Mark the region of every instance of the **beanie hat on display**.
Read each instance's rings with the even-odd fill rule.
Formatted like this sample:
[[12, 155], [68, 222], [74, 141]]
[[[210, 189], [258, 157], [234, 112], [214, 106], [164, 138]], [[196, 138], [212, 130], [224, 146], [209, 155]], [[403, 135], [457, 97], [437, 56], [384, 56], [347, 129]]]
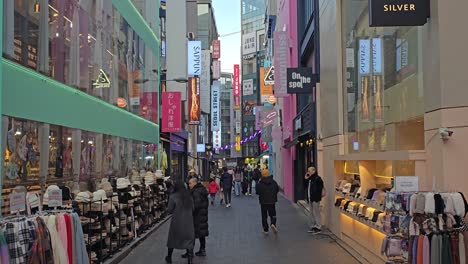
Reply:
[[49, 191], [56, 190], [60, 190], [60, 188], [56, 185], [50, 185], [46, 190], [46, 191], [43, 196], [43, 205], [48, 205], [49, 198], [48, 195]]

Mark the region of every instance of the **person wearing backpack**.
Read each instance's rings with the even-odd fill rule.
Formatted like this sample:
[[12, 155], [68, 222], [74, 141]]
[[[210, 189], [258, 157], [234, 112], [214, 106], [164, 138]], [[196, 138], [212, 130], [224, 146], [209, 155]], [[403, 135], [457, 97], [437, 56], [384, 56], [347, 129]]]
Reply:
[[317, 173], [315, 167], [309, 167], [308, 171], [304, 177], [307, 185], [307, 193], [308, 201], [310, 209], [310, 228], [307, 233], [317, 234], [321, 232], [321, 224], [320, 207], [320, 203], [322, 199], [325, 195], [325, 190], [323, 181], [321, 177]]

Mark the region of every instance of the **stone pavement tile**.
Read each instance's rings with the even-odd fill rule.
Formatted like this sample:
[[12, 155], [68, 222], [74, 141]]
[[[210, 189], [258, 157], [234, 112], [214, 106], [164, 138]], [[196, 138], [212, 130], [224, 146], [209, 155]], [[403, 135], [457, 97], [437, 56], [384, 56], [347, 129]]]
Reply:
[[[307, 233], [307, 220], [303, 212], [281, 196], [277, 205], [279, 235], [271, 233], [266, 236], [262, 233], [259, 204], [256, 196], [248, 197], [240, 197], [233, 197], [232, 208], [225, 208], [218, 205], [210, 207], [209, 214], [210, 235], [207, 239], [207, 257], [194, 259], [194, 264], [250, 264], [269, 263], [273, 264], [292, 263], [296, 264], [317, 263], [328, 263], [353, 264], [358, 262], [334, 241], [325, 235], [311, 235]], [[129, 254], [121, 263], [126, 264], [163, 263], [167, 252], [166, 245], [167, 236], [170, 220]], [[185, 252], [175, 250], [172, 263], [187, 263], [179, 256]], [[197, 240], [195, 251], [199, 250]]]

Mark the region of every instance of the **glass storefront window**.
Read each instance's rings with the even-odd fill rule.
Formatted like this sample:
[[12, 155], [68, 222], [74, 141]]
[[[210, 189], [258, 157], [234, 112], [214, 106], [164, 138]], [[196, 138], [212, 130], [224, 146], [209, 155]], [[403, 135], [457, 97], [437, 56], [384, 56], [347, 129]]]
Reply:
[[[158, 76], [155, 72], [158, 68], [159, 59], [154, 54], [153, 50], [149, 48], [114, 7], [111, 1], [103, 1], [83, 0], [79, 1], [49, 0], [47, 6], [39, 6], [39, 12], [35, 10], [36, 0], [26, 0], [22, 1], [5, 1], [3, 34], [4, 46], [3, 53], [6, 58], [33, 69], [56, 80], [94, 96], [114, 105], [119, 101], [125, 100], [126, 104], [122, 108], [157, 123], [159, 119], [153, 114], [148, 115], [149, 109], [151, 113], [157, 113]], [[149, 21], [151, 26], [157, 26], [155, 21]]]
[[421, 32], [417, 27], [397, 27], [369, 28], [368, 5], [368, 0], [357, 0], [355, 1], [343, 1], [342, 6], [343, 49], [344, 111], [346, 147], [347, 153], [404, 150], [417, 150], [424, 149], [424, 114], [422, 77]]

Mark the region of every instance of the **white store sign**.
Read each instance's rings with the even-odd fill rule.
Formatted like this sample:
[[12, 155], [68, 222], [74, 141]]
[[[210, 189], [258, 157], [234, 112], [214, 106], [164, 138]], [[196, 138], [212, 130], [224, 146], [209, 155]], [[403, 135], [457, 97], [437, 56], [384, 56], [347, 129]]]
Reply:
[[189, 41], [188, 44], [188, 75], [191, 76], [200, 76], [202, 73], [202, 56], [201, 41]]
[[220, 82], [218, 81], [213, 81], [211, 96], [212, 101], [211, 104], [211, 130], [214, 131], [219, 131], [220, 129]]
[[243, 96], [252, 95], [253, 95], [254, 91], [253, 83], [253, 79], [246, 79], [248, 80], [243, 80]]
[[211, 67], [211, 58], [210, 51], [208, 50], [203, 50], [202, 53], [202, 73], [200, 77], [200, 108], [202, 112], [208, 113], [210, 110], [210, 89]]
[[242, 36], [242, 55], [246, 55], [249, 54], [254, 53], [257, 51], [256, 42], [256, 32], [251, 32], [253, 33], [249, 33]]

